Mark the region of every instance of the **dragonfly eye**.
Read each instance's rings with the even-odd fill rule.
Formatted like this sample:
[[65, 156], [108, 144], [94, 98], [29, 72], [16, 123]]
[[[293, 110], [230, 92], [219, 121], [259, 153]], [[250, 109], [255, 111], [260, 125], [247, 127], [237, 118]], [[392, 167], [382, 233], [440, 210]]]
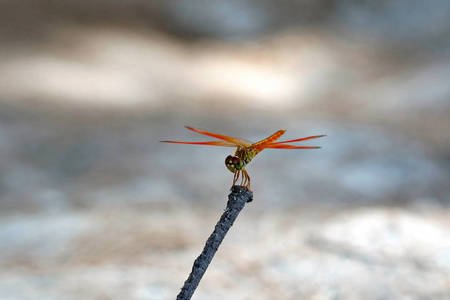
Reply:
[[234, 173], [241, 168], [241, 161], [239, 157], [230, 155], [226, 157], [225, 164], [230, 171]]

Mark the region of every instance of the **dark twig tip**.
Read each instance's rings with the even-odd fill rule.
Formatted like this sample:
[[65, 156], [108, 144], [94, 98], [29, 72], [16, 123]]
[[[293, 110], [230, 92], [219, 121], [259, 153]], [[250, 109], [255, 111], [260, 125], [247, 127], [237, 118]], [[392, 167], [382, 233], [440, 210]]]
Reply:
[[232, 193], [230, 194], [237, 194], [242, 197], [247, 198], [247, 200], [246, 202], [248, 203], [253, 201], [253, 193], [248, 189], [242, 186], [236, 185], [234, 185], [231, 189]]

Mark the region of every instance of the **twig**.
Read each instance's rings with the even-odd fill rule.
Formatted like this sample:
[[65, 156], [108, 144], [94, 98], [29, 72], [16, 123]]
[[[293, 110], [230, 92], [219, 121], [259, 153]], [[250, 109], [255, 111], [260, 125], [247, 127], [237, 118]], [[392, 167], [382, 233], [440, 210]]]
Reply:
[[190, 300], [196, 289], [220, 245], [228, 231], [247, 202], [251, 202], [253, 199], [253, 194], [246, 189], [240, 186], [233, 186], [231, 192], [228, 197], [227, 207], [216, 225], [214, 230], [208, 239], [202, 252], [198, 258], [194, 262], [192, 270], [189, 276], [176, 299], [179, 300]]

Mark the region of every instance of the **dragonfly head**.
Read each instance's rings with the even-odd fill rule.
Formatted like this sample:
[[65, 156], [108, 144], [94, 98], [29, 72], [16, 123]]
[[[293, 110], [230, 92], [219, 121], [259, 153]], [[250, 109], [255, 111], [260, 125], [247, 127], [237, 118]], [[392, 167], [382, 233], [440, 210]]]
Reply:
[[226, 157], [225, 163], [226, 167], [233, 173], [234, 173], [243, 168], [243, 164], [242, 160], [239, 157], [230, 155]]

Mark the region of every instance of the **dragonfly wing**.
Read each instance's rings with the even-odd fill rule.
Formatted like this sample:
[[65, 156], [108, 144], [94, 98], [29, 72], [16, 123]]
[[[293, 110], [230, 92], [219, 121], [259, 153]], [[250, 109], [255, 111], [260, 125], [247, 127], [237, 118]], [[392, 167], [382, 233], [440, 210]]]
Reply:
[[314, 146], [304, 146], [286, 145], [285, 143], [297, 142], [314, 139], [319, 138], [324, 136], [326, 135], [317, 135], [315, 136], [311, 136], [303, 138], [285, 141], [273, 143], [266, 145], [264, 145], [264, 148], [281, 149], [318, 149], [322, 147]]
[[233, 143], [225, 141], [218, 141], [200, 142], [191, 142], [173, 141], [161, 141], [159, 142], [170, 143], [185, 144], [204, 145], [218, 146], [231, 147], [236, 147], [237, 145]]
[[234, 144], [234, 146], [240, 146], [247, 147], [252, 145], [252, 142], [249, 141], [244, 139], [233, 137], [218, 134], [205, 131], [187, 126], [185, 126], [186, 128], [195, 132], [199, 133], [213, 137], [229, 142]]
[[293, 145], [277, 144], [272, 144], [268, 145], [264, 148], [271, 149], [319, 149], [322, 147], [314, 146], [297, 146]]
[[279, 144], [290, 143], [294, 142], [298, 142], [307, 140], [314, 139], [326, 136], [327, 135], [317, 135], [315, 136], [311, 136], [303, 138], [291, 140], [279, 142], [273, 143], [274, 145]]

